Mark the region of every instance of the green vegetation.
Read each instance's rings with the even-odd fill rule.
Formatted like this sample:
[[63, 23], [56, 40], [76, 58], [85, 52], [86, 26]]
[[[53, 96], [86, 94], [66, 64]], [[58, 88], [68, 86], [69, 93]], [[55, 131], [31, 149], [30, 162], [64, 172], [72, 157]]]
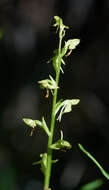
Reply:
[[[43, 115], [41, 122], [38, 120], [33, 120], [28, 118], [24, 118], [23, 120], [28, 126], [32, 128], [31, 133], [31, 137], [36, 127], [39, 127], [44, 130], [44, 131], [48, 137], [47, 151], [44, 153], [40, 154], [40, 160], [32, 164], [40, 164], [41, 166], [41, 170], [44, 176], [44, 190], [50, 190], [50, 179], [52, 171], [52, 164], [57, 162], [59, 160], [53, 160], [52, 156], [53, 150], [59, 150], [66, 149], [64, 150], [70, 149], [72, 148], [71, 144], [67, 141], [63, 139], [63, 131], [61, 131], [61, 138], [54, 142], [53, 141], [54, 130], [56, 121], [61, 122], [63, 115], [63, 114], [67, 113], [71, 111], [73, 106], [77, 105], [80, 101], [79, 99], [73, 99], [61, 100], [63, 99], [58, 100], [58, 92], [60, 88], [59, 81], [61, 72], [64, 73], [62, 66], [65, 65], [64, 58], [64, 56], [68, 56], [71, 54], [72, 50], [76, 48], [76, 46], [80, 43], [80, 39], [71, 39], [67, 41], [63, 42], [65, 35], [66, 30], [69, 29], [68, 26], [65, 26], [61, 18], [57, 16], [54, 17], [55, 22], [53, 26], [56, 28], [56, 34], [58, 31], [58, 38], [59, 36], [58, 44], [58, 48], [53, 52], [54, 54], [53, 58], [51, 60], [54, 70], [55, 76], [55, 80], [50, 74], [48, 79], [45, 79], [38, 82], [40, 86], [42, 89], [46, 89], [46, 96], [44, 97], [48, 98], [49, 96], [49, 90], [51, 93], [53, 98], [52, 102], [51, 119], [50, 127], [48, 127]], [[85, 154], [95, 163], [102, 173], [109, 180], [109, 176], [100, 165], [89, 152], [86, 151], [81, 144], [78, 144], [79, 147], [81, 151]], [[91, 183], [80, 189], [83, 190], [87, 190], [85, 189], [91, 190], [96, 188], [101, 185], [102, 185], [102, 181], [101, 180], [97, 180], [97, 181]], [[62, 45], [63, 43], [64, 43], [63, 48]]]

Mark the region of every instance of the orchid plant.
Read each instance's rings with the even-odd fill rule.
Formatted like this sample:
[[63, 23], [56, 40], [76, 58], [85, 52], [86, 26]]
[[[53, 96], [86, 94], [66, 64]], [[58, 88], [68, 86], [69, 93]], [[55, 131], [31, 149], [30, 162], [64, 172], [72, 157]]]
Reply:
[[[62, 46], [62, 42], [65, 35], [66, 30], [70, 28], [69, 27], [64, 25], [62, 19], [58, 16], [54, 16], [54, 18], [55, 22], [53, 26], [56, 28], [56, 32], [58, 32], [59, 36], [59, 42], [58, 49], [54, 50], [54, 55], [52, 59], [49, 61], [53, 63], [52, 64], [54, 69], [55, 76], [55, 80], [50, 74], [48, 79], [45, 79], [38, 82], [41, 88], [46, 90], [46, 94], [45, 98], [49, 98], [49, 90], [51, 93], [53, 98], [52, 102], [51, 119], [50, 127], [49, 128], [45, 120], [44, 116], [43, 116], [41, 121], [39, 120], [33, 120], [28, 118], [24, 118], [23, 120], [28, 126], [32, 128], [30, 135], [31, 137], [36, 127], [40, 127], [41, 129], [45, 131], [46, 135], [48, 136], [48, 140], [47, 149], [46, 153], [41, 153], [40, 156], [40, 160], [32, 164], [40, 164], [41, 166], [41, 170], [44, 176], [44, 190], [50, 190], [50, 181], [52, 168], [52, 164], [57, 162], [59, 160], [53, 160], [53, 150], [59, 150], [66, 149], [64, 150], [71, 149], [72, 145], [67, 141], [63, 139], [63, 131], [61, 131], [61, 138], [54, 142], [53, 141], [54, 130], [56, 121], [61, 123], [62, 118], [65, 113], [71, 112], [73, 107], [77, 105], [80, 101], [77, 97], [76, 99], [56, 100], [58, 99], [59, 81], [60, 76], [61, 72], [64, 73], [62, 66], [64, 64], [65, 66], [64, 56], [68, 57], [77, 46], [80, 42], [80, 40], [78, 39], [71, 39], [67, 41], [65, 41], [63, 47]], [[109, 176], [103, 169], [96, 160], [92, 157], [90, 153], [87, 152], [81, 144], [78, 144], [78, 147], [96, 164], [105, 176], [109, 179]]]

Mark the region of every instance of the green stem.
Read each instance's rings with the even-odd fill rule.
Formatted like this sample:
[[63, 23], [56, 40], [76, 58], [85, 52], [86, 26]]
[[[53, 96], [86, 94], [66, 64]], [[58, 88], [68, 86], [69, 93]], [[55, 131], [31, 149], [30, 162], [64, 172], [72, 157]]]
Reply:
[[[52, 145], [54, 131], [55, 121], [55, 108], [57, 99], [58, 89], [55, 89], [54, 92], [53, 98], [52, 109], [51, 120], [50, 131], [51, 135], [48, 138], [47, 153], [47, 166], [45, 175], [44, 184], [44, 190], [48, 190], [49, 188], [51, 174], [52, 162], [52, 149], [48, 148], [51, 146], [49, 145]], [[59, 44], [58, 59], [58, 66], [59, 66], [56, 72], [56, 83], [58, 87], [60, 74], [61, 58], [61, 52], [62, 36], [61, 31], [59, 31]]]

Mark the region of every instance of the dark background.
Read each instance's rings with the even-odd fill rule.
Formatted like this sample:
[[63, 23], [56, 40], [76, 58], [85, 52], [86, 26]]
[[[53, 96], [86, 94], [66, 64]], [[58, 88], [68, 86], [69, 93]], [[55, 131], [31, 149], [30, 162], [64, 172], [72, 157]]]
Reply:
[[41, 115], [45, 116], [48, 123], [50, 122], [50, 104], [52, 96], [48, 99], [44, 99], [45, 93], [38, 86], [37, 81], [44, 79], [53, 73], [52, 64], [46, 62], [53, 56], [53, 50], [58, 46], [57, 35], [54, 28], [52, 27], [54, 14], [62, 17], [65, 24], [71, 28], [66, 33], [66, 40], [70, 38], [79, 38], [81, 43], [66, 60], [66, 65], [64, 68], [64, 75], [61, 75], [60, 82], [60, 97], [65, 98], [80, 98], [81, 101], [79, 105], [75, 107], [71, 113], [65, 115], [62, 120], [61, 127], [57, 122], [55, 137], [60, 138], [60, 127], [64, 132], [64, 139], [69, 140], [72, 145], [72, 150], [65, 152], [55, 152], [53, 157], [61, 160], [53, 166], [52, 181], [51, 185], [53, 189], [68, 190], [79, 189], [81, 185], [99, 178], [104, 179], [104, 184], [100, 189], [107, 189], [109, 185], [105, 178], [101, 174], [94, 164], [84, 155], [80, 151], [77, 146], [77, 143], [82, 143], [89, 152], [91, 152], [104, 168], [109, 172], [109, 155], [108, 151], [109, 143], [109, 58], [109, 0], [69, 0], [65, 1], [57, 0], [0, 0], [0, 90], [0, 190], [26, 190], [43, 189], [43, 179], [39, 166], [32, 167], [32, 163], [39, 160], [39, 155], [46, 151], [47, 138], [41, 130], [37, 129], [31, 138], [29, 135], [31, 130], [23, 123], [22, 118], [27, 117], [41, 120]]

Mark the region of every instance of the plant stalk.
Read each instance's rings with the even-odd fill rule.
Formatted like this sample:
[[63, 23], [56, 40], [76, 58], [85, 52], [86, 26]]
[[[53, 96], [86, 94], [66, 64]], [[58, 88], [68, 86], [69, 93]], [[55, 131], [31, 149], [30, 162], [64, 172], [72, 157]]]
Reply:
[[[44, 184], [44, 190], [48, 190], [49, 189], [50, 181], [51, 174], [52, 162], [52, 149], [48, 148], [51, 146], [49, 145], [52, 145], [54, 131], [55, 123], [55, 108], [57, 100], [58, 91], [57, 87], [54, 91], [53, 98], [52, 108], [51, 119], [50, 131], [51, 135], [48, 138], [47, 153], [47, 166], [45, 175]], [[61, 34], [62, 32], [60, 28], [59, 35], [59, 42], [58, 57], [58, 68], [56, 72], [56, 83], [58, 87], [60, 74], [61, 60], [61, 52], [62, 38], [62, 34]]]

